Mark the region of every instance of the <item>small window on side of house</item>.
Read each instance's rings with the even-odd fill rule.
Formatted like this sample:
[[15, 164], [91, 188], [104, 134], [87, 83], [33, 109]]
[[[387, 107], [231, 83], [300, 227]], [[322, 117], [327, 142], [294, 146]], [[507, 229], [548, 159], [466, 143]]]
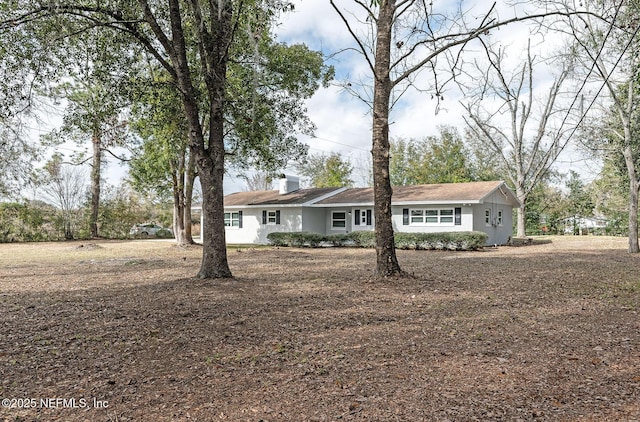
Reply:
[[491, 224], [491, 209], [485, 209], [485, 225], [490, 226]]
[[499, 226], [503, 226], [503, 210], [501, 209], [497, 211], [497, 225]]
[[276, 224], [276, 212], [275, 210], [273, 211], [268, 211], [267, 214], [267, 224]]

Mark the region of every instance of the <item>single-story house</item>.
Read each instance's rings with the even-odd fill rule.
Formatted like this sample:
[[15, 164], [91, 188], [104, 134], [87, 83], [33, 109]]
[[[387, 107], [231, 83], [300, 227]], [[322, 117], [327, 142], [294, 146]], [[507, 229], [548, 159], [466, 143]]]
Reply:
[[[280, 190], [240, 192], [224, 196], [226, 236], [227, 244], [268, 244], [267, 235], [273, 232], [314, 232], [322, 234], [346, 233], [359, 230], [373, 231], [375, 226], [373, 188], [316, 188], [300, 189], [298, 178], [287, 176], [280, 179]], [[503, 181], [438, 184], [393, 187], [392, 204], [392, 218], [394, 231], [400, 232], [482, 231], [488, 234], [487, 245], [506, 244], [512, 235], [513, 217], [512, 208], [519, 206], [519, 201]]]
[[558, 224], [564, 227], [564, 234], [578, 234], [600, 232], [604, 232], [608, 224], [608, 220], [606, 218], [597, 216], [591, 217], [586, 217], [572, 216], [557, 220]]

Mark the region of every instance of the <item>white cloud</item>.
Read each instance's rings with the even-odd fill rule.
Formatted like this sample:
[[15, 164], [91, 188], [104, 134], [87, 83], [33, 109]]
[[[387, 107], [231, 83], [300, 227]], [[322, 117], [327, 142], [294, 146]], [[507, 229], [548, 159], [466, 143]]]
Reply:
[[[354, 83], [370, 78], [371, 72], [362, 56], [346, 49], [355, 47], [354, 41], [336, 12], [326, 0], [295, 0], [295, 11], [283, 16], [277, 31], [279, 40], [289, 43], [302, 42], [332, 58], [327, 62], [335, 66], [338, 80], [343, 81], [347, 78]], [[366, 166], [371, 146], [371, 117], [365, 105], [334, 86], [319, 90], [307, 103], [309, 116], [317, 126], [316, 138], [300, 139], [309, 145], [312, 153], [337, 152], [351, 158], [356, 167]], [[428, 93], [411, 90], [406, 92], [391, 116], [390, 137], [395, 138], [420, 138], [438, 133], [438, 126], [445, 125], [457, 127], [462, 134], [464, 130], [464, 109], [459, 102], [465, 98], [456, 85], [452, 83], [447, 87], [436, 114], [437, 101]], [[526, 43], [529, 38], [536, 55], [547, 54], [558, 46], [561, 40], [557, 37], [545, 37], [532, 31], [531, 27], [523, 22], [492, 31], [491, 37], [507, 49], [507, 63], [515, 68], [526, 60]], [[543, 98], [553, 78], [553, 68], [536, 70], [536, 91]], [[515, 12], [506, 3], [500, 2], [496, 7], [501, 20], [524, 15], [526, 7], [535, 12], [529, 3], [520, 4]], [[479, 22], [491, 6], [486, 2], [478, 1], [466, 16]], [[480, 45], [471, 45], [464, 57], [469, 61], [474, 57], [482, 58], [484, 54]], [[437, 0], [435, 6], [443, 10], [453, 7], [459, 7], [459, 1]], [[339, 0], [339, 6], [360, 13], [354, 2]], [[432, 76], [425, 72], [420, 77], [425, 82], [419, 86], [430, 87]], [[359, 31], [366, 32], [366, 25], [361, 25]], [[351, 16], [352, 22], [356, 22], [358, 18]]]

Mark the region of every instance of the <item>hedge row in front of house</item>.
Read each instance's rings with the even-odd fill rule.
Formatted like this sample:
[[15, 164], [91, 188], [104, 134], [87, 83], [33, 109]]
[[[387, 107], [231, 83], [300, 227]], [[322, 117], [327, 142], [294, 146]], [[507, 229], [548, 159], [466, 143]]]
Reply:
[[[399, 249], [428, 250], [476, 250], [482, 248], [487, 240], [487, 234], [482, 232], [442, 232], [438, 233], [395, 233], [395, 246]], [[346, 247], [362, 247], [371, 248], [375, 247], [375, 233], [368, 231], [356, 231], [345, 234], [322, 235], [310, 232], [276, 232], [268, 234], [267, 238], [272, 245], [287, 247], [319, 247], [323, 246]]]

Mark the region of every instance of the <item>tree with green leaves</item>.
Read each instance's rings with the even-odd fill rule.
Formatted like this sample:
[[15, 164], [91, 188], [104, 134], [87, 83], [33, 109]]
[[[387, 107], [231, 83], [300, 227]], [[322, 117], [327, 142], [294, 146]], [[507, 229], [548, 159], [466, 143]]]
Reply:
[[610, 234], [628, 236], [629, 222], [628, 206], [629, 196], [629, 188], [628, 173], [624, 162], [624, 158], [621, 153], [611, 150], [603, 156], [603, 163], [597, 178], [591, 183], [593, 201], [594, 201], [596, 212], [606, 217], [608, 222], [606, 230]]
[[188, 147], [188, 127], [177, 91], [168, 78], [151, 72], [149, 81], [141, 87], [137, 99], [132, 105], [132, 119], [130, 123], [131, 128], [144, 142], [135, 150], [129, 166], [129, 175], [133, 186], [140, 192], [154, 191], [158, 195], [171, 197], [173, 201], [173, 231], [178, 245], [186, 245], [194, 243], [191, 231], [191, 209], [194, 184], [196, 176], [195, 160]]
[[92, 28], [85, 31], [82, 37], [70, 38], [66, 45], [65, 51], [56, 51], [63, 55], [58, 61], [68, 67], [63, 81], [50, 81], [51, 87], [48, 94], [57, 101], [66, 103], [62, 126], [45, 138], [48, 147], [67, 141], [74, 141], [82, 150], [71, 159], [78, 165], [88, 162], [91, 168], [90, 178], [91, 182], [89, 229], [91, 237], [99, 237], [98, 222], [100, 202], [102, 171], [105, 164], [105, 154], [109, 154], [117, 159], [124, 160], [114, 152], [114, 148], [125, 146], [128, 140], [126, 119], [124, 115], [124, 110], [128, 103], [131, 83], [134, 73], [135, 50], [126, 52], [132, 46], [120, 33]]
[[311, 154], [303, 163], [298, 165], [298, 171], [300, 175], [307, 179], [309, 184], [314, 187], [320, 188], [329, 187], [352, 187], [354, 183], [352, 177], [353, 167], [349, 161], [344, 159], [337, 153], [334, 152], [330, 154]]
[[[246, 89], [272, 99], [287, 98], [281, 110], [304, 109], [302, 101], [318, 88], [327, 73], [320, 55], [309, 52], [309, 57], [315, 56], [315, 62], [321, 64], [317, 72], [298, 65], [296, 49], [284, 49], [289, 55], [279, 54], [269, 60], [254, 53], [260, 50], [260, 41], [270, 39], [272, 22], [279, 13], [292, 7], [289, 3], [277, 0], [221, 1], [204, 3], [195, 1], [187, 2], [176, 0], [139, 0], [131, 3], [120, 0], [81, 1], [73, 0], [62, 5], [45, 1], [33, 0], [25, 3], [13, 4], [0, 17], [0, 27], [23, 25], [36, 21], [44, 22], [63, 18], [83, 26], [74, 33], [79, 34], [91, 28], [112, 29], [127, 35], [167, 72], [177, 89], [188, 127], [188, 139], [190, 151], [195, 160], [203, 195], [203, 257], [198, 277], [203, 278], [231, 277], [226, 251], [223, 196], [223, 180], [229, 156], [254, 158], [265, 154], [268, 159], [272, 151], [269, 146], [273, 138], [261, 135], [274, 125], [261, 119], [263, 110], [256, 102], [256, 107], [242, 107], [252, 113], [248, 115], [232, 114], [234, 98], [252, 106], [255, 96], [234, 97], [230, 87], [241, 86], [232, 83], [230, 63], [242, 63], [251, 70], [252, 82]], [[291, 75], [291, 68], [297, 69], [298, 83], [285, 78], [274, 80], [260, 79], [260, 70], [270, 66], [287, 70]], [[281, 139], [290, 145], [294, 140], [288, 135]], [[229, 129], [232, 125], [237, 137], [229, 136]], [[246, 51], [250, 44], [254, 51]], [[236, 116], [236, 120], [230, 121], [230, 116]]]
[[[29, 182], [29, 177], [33, 167], [32, 163], [41, 157], [37, 147], [30, 139], [26, 126], [34, 123], [35, 113], [40, 105], [38, 87], [57, 74], [58, 68], [51, 57], [37, 52], [52, 48], [55, 44], [53, 35], [44, 38], [30, 36], [35, 27], [31, 21], [19, 26], [0, 22], [0, 197], [17, 197], [22, 186]], [[0, 7], [0, 17], [10, 8], [10, 2], [1, 2]]]
[[552, 183], [550, 178], [546, 178], [537, 184], [531, 193], [528, 199], [528, 210], [526, 216], [526, 232], [535, 235], [557, 233], [560, 226], [560, 221], [566, 217], [565, 197], [562, 191], [556, 185]]
[[566, 183], [568, 191], [565, 202], [566, 202], [567, 216], [571, 216], [574, 224], [574, 233], [577, 233], [578, 227], [575, 226], [580, 219], [593, 216], [594, 204], [591, 194], [586, 188], [578, 173], [570, 169], [569, 178]]
[[402, 140], [392, 141], [390, 147], [390, 176], [392, 185], [410, 185], [440, 183], [455, 183], [473, 181], [473, 175], [470, 154], [456, 129], [452, 127], [440, 127], [440, 136], [430, 136], [419, 141], [415, 140]]

